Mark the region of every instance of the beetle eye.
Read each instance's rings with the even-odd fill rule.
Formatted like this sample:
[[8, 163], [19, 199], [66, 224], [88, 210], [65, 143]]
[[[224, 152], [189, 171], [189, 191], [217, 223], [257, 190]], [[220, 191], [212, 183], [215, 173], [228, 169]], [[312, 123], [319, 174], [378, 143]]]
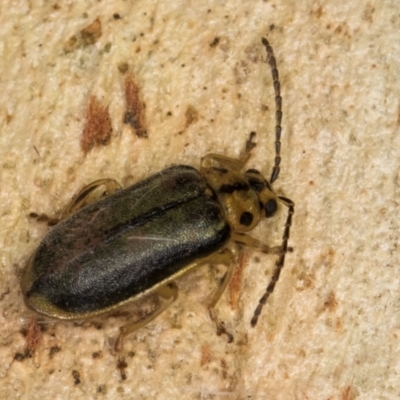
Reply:
[[269, 199], [265, 205], [265, 207], [266, 217], [269, 218], [273, 216], [274, 216], [277, 211], [278, 207], [277, 201], [274, 199]]

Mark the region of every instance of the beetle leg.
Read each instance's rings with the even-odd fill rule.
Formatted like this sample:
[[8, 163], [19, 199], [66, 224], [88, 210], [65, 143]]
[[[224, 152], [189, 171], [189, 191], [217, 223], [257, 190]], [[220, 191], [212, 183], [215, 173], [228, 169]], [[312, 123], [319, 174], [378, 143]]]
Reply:
[[211, 301], [208, 306], [210, 318], [215, 323], [217, 330], [217, 335], [226, 334], [229, 343], [233, 341], [233, 335], [227, 331], [222, 321], [220, 321], [216, 313], [215, 307], [225, 290], [230, 281], [235, 267], [235, 263], [234, 261], [236, 258], [233, 252], [227, 248], [222, 251], [216, 254], [211, 258], [210, 262], [216, 264], [221, 264], [225, 265], [227, 269], [216, 291], [213, 296]]
[[219, 167], [223, 166], [236, 171], [240, 171], [244, 167], [244, 163], [239, 159], [233, 158], [218, 154], [210, 153], [201, 158], [201, 166], [200, 170], [215, 167]]
[[105, 188], [100, 197], [113, 194], [117, 191], [121, 189], [121, 185], [117, 181], [113, 179], [99, 179], [87, 185], [82, 189], [77, 192], [70, 201], [63, 209], [60, 214], [59, 220], [62, 220], [71, 215], [77, 211], [93, 201], [89, 201], [89, 197], [93, 192], [95, 190], [102, 186], [106, 187]]
[[240, 158], [243, 164], [243, 166], [247, 163], [251, 156], [251, 151], [255, 146], [256, 148], [256, 143], [253, 141], [256, 135], [256, 132], [252, 131], [253, 132], [250, 132], [248, 140], [246, 142], [244, 150]]
[[[280, 254], [282, 251], [282, 246], [269, 247], [259, 240], [249, 235], [243, 233], [239, 233], [235, 232], [232, 236], [232, 239], [236, 244], [254, 249], [260, 252], [268, 254]], [[288, 251], [292, 251], [292, 248], [288, 248]]]
[[132, 322], [125, 325], [120, 328], [120, 333], [115, 344], [115, 350], [118, 354], [118, 361], [117, 366], [120, 371], [122, 380], [126, 379], [125, 369], [127, 366], [123, 353], [124, 341], [126, 337], [146, 325], [167, 309], [178, 297], [178, 286], [173, 282], [171, 282], [163, 286], [162, 286], [155, 291], [155, 295], [156, 294], [166, 300], [161, 306], [152, 312], [147, 315], [142, 319], [138, 321]]
[[[67, 204], [59, 214], [58, 218], [52, 218], [44, 214], [39, 214], [32, 212], [28, 215], [32, 218], [35, 218], [39, 222], [47, 222], [47, 226], [53, 226], [57, 224], [62, 220], [73, 214], [77, 211], [82, 208], [86, 205], [93, 202], [106, 195], [114, 194], [114, 193], [122, 188], [120, 184], [116, 180], [112, 179], [101, 179], [93, 182], [77, 192]], [[102, 194], [93, 200], [88, 199], [93, 194], [93, 191], [101, 186], [105, 186], [105, 189]]]
[[245, 146], [244, 150], [239, 158], [233, 158], [229, 157], [219, 154], [211, 153], [204, 156], [201, 160], [201, 169], [204, 169], [217, 166], [224, 166], [234, 170], [238, 171], [242, 170], [245, 165], [251, 157], [251, 151], [257, 144], [253, 141], [256, 134], [255, 132], [251, 132]]

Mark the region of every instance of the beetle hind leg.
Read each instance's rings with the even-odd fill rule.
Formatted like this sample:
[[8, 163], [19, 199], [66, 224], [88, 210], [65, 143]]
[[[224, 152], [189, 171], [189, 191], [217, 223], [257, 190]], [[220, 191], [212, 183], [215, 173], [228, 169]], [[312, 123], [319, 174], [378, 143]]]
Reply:
[[[104, 196], [113, 194], [122, 188], [120, 184], [115, 180], [110, 178], [111, 179], [99, 179], [87, 185], [76, 193], [68, 203], [64, 207], [57, 217], [50, 217], [46, 214], [38, 214], [32, 211], [29, 215], [30, 217], [35, 219], [40, 222], [47, 222], [47, 226], [53, 226], [82, 208], [86, 205], [95, 201]], [[100, 186], [104, 186], [104, 190], [96, 197], [93, 194]], [[92, 195], [94, 198], [91, 199]]]
[[125, 380], [126, 378], [125, 368], [127, 367], [123, 352], [125, 338], [139, 329], [143, 327], [153, 320], [162, 313], [177, 299], [178, 295], [178, 287], [173, 281], [167, 284], [162, 286], [155, 291], [155, 295], [156, 294], [164, 299], [165, 301], [161, 306], [138, 321], [128, 323], [120, 328], [120, 333], [115, 344], [115, 350], [118, 354], [118, 360], [117, 367], [120, 371], [122, 380]]
[[[59, 219], [60, 221], [71, 215], [89, 203], [94, 202], [90, 198], [95, 190], [102, 186], [105, 188], [99, 197], [113, 194], [122, 188], [120, 184], [116, 180], [109, 178], [111, 179], [100, 179], [93, 182], [87, 185], [76, 193], [73, 197], [63, 209], [60, 214]], [[98, 200], [100, 198], [96, 198], [94, 201]]]

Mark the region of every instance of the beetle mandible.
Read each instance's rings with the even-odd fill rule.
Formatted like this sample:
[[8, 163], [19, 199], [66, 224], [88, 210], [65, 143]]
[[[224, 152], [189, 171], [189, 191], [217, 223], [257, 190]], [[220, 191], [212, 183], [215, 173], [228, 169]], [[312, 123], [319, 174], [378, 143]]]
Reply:
[[[263, 306], [274, 289], [285, 261], [294, 206], [293, 200], [276, 195], [271, 185], [279, 177], [280, 161], [282, 106], [279, 78], [273, 51], [267, 39], [262, 38], [272, 74], [276, 107], [275, 146], [275, 161], [269, 181], [256, 169], [243, 170], [255, 145], [254, 141], [255, 133], [251, 133], [240, 158], [230, 158], [223, 155], [209, 154], [202, 158], [200, 170], [184, 165], [172, 166], [142, 181], [124, 189], [113, 179], [101, 179], [90, 184], [76, 194], [61, 213], [60, 222], [45, 236], [23, 270], [20, 283], [26, 305], [35, 311], [49, 317], [68, 320], [85, 319], [113, 310], [122, 305], [150, 294], [156, 294], [163, 299], [160, 306], [140, 320], [122, 326], [115, 347], [118, 354], [118, 366], [124, 380], [126, 363], [123, 356], [123, 346], [125, 337], [147, 324], [164, 311], [178, 296], [177, 278], [205, 264], [225, 264], [226, 272], [208, 307], [210, 315], [216, 326], [218, 334], [226, 334], [230, 342], [233, 338], [216, 315], [215, 307], [230, 280], [235, 266], [236, 248], [244, 246], [261, 252], [278, 254], [272, 278], [251, 319], [251, 325], [255, 326]], [[270, 247], [248, 234], [261, 220], [275, 215], [280, 205], [284, 205], [288, 211], [281, 246]], [[104, 184], [108, 195], [100, 200], [85, 205], [89, 195]]]

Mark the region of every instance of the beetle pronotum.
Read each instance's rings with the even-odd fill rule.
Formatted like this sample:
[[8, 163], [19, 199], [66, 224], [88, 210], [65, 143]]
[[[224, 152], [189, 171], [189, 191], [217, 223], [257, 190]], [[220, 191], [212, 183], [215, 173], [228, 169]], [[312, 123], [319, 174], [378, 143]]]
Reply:
[[[275, 160], [269, 183], [256, 169], [243, 170], [255, 145], [253, 131], [240, 158], [231, 158], [216, 154], [208, 154], [201, 159], [200, 171], [185, 165], [172, 166], [136, 184], [124, 189], [113, 179], [101, 179], [90, 184], [76, 194], [62, 212], [60, 221], [45, 237], [29, 260], [21, 276], [21, 286], [26, 305], [38, 313], [54, 318], [70, 320], [89, 318], [113, 310], [122, 305], [150, 294], [156, 294], [166, 301], [141, 320], [122, 325], [115, 347], [119, 356], [118, 366], [124, 379], [126, 365], [123, 355], [123, 346], [125, 337], [150, 322], [165, 310], [178, 297], [178, 288], [174, 281], [184, 274], [206, 264], [225, 264], [226, 272], [208, 307], [211, 318], [216, 325], [218, 334], [225, 333], [229, 340], [233, 339], [215, 313], [215, 307], [226, 287], [234, 270], [237, 247], [245, 246], [266, 253], [277, 253], [278, 257], [272, 278], [254, 313], [250, 325], [255, 326], [263, 306], [272, 292], [283, 268], [288, 245], [294, 203], [286, 197], [275, 195], [271, 185], [279, 176], [280, 162], [282, 103], [278, 73], [273, 51], [266, 38], [261, 40], [267, 52], [267, 60], [271, 68], [275, 93], [276, 113], [275, 142]], [[275, 215], [279, 204], [286, 206], [288, 210], [281, 246], [271, 248], [248, 234], [261, 220]], [[88, 196], [97, 188], [104, 185], [109, 195], [85, 206]]]

